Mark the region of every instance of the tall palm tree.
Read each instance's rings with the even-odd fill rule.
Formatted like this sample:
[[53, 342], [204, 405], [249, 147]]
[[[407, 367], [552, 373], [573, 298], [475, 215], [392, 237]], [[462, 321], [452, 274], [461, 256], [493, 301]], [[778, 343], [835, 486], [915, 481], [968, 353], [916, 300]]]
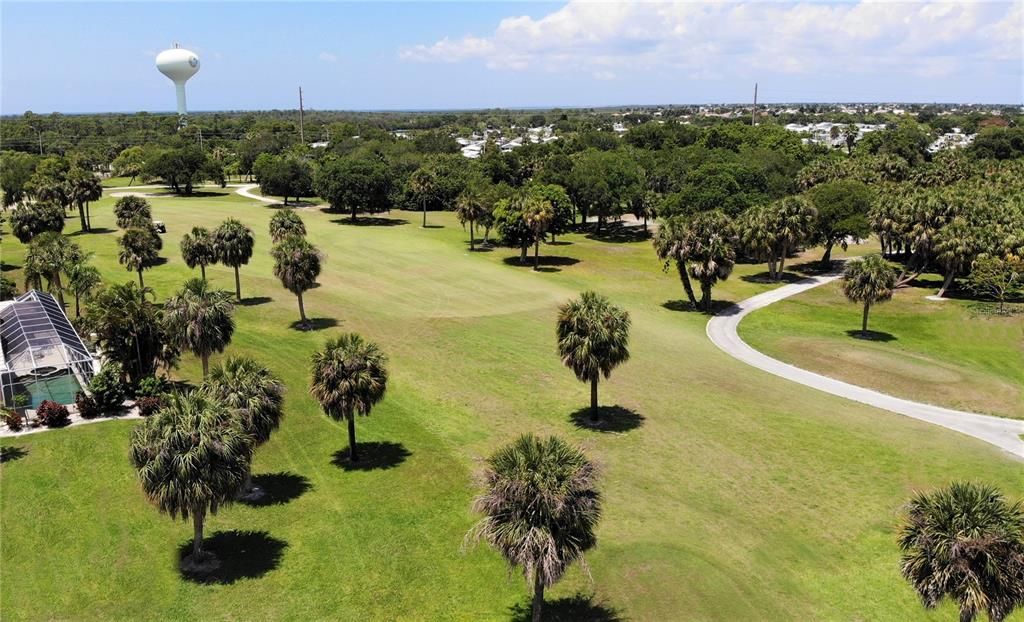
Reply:
[[280, 209], [274, 213], [270, 220], [269, 227], [270, 236], [273, 242], [277, 243], [290, 236], [305, 236], [307, 232], [301, 217], [293, 210], [289, 209]]
[[539, 245], [540, 241], [550, 226], [554, 218], [554, 209], [551, 203], [548, 201], [536, 198], [531, 198], [525, 203], [523, 211], [523, 220], [532, 233], [534, 238], [535, 253], [534, 260], [534, 271], [539, 270]]
[[62, 274], [67, 274], [76, 265], [84, 261], [86, 256], [79, 246], [60, 233], [46, 230], [33, 238], [26, 253], [23, 269], [26, 277], [26, 289], [31, 284], [38, 287], [41, 277], [46, 279], [50, 289], [56, 296], [62, 308], [65, 304], [63, 293], [64, 289]]
[[687, 265], [693, 250], [694, 240], [686, 219], [681, 216], [673, 216], [663, 221], [654, 238], [653, 242], [657, 255], [663, 262], [666, 271], [670, 262], [674, 262], [685, 292], [693, 308], [697, 309], [698, 303], [689, 276]]
[[697, 214], [691, 219], [688, 225], [692, 236], [692, 246], [689, 261], [689, 273], [700, 283], [702, 294], [701, 305], [706, 314], [712, 312], [712, 288], [718, 281], [727, 279], [734, 267], [736, 256], [736, 233], [731, 221], [724, 213], [716, 210]]
[[611, 304], [607, 298], [596, 293], [588, 291], [582, 293], [580, 298], [569, 302], [559, 308], [556, 332], [559, 352], [563, 364], [573, 370], [579, 381], [591, 383], [591, 419], [596, 422], [598, 417], [598, 382], [601, 374], [607, 379], [613, 369], [629, 359], [628, 345], [630, 321], [629, 313]]
[[219, 262], [234, 269], [237, 301], [241, 302], [239, 270], [239, 266], [247, 264], [253, 253], [254, 240], [252, 231], [238, 220], [232, 218], [225, 221], [213, 232], [214, 243], [217, 256]]
[[303, 237], [293, 235], [286, 238], [274, 246], [271, 253], [275, 262], [274, 273], [280, 280], [283, 286], [297, 296], [300, 315], [300, 325], [303, 329], [308, 328], [308, 320], [304, 310], [303, 293], [313, 287], [321, 270], [323, 257], [321, 253]]
[[159, 250], [161, 245], [158, 234], [148, 228], [132, 227], [125, 231], [124, 235], [118, 238], [119, 249], [119, 261], [128, 271], [137, 271], [140, 288], [144, 290], [143, 271], [154, 265], [158, 258]]
[[204, 379], [209, 375], [209, 357], [215, 353], [222, 352], [230, 342], [235, 326], [233, 316], [234, 309], [229, 291], [213, 290], [207, 282], [201, 279], [190, 279], [176, 295], [167, 300], [165, 304], [164, 320], [167, 334], [177, 347], [188, 350], [201, 359]]
[[427, 224], [427, 201], [430, 194], [435, 192], [437, 188], [437, 178], [431, 171], [421, 167], [412, 173], [409, 179], [409, 185], [411, 190], [420, 197], [423, 218], [421, 227], [426, 228]]
[[512, 568], [521, 568], [526, 579], [533, 587], [532, 621], [540, 622], [545, 589], [558, 581], [570, 565], [577, 560], [585, 564], [583, 554], [597, 543], [595, 530], [601, 516], [601, 497], [596, 488], [598, 469], [580, 450], [555, 437], [540, 438], [531, 434], [523, 436], [496, 452], [487, 460], [483, 475], [485, 490], [474, 502], [474, 510], [485, 515], [467, 534], [467, 539], [473, 541], [485, 540], [503, 556]]
[[475, 251], [475, 232], [474, 228], [477, 221], [481, 219], [486, 213], [486, 206], [481, 195], [477, 192], [471, 190], [467, 190], [460, 195], [456, 202], [456, 214], [460, 222], [464, 225], [468, 223], [469, 227], [470, 241], [470, 250]]
[[101, 199], [103, 194], [103, 188], [98, 178], [92, 173], [76, 167], [69, 173], [69, 181], [70, 197], [78, 208], [82, 231], [91, 231], [91, 215], [89, 211], [89, 203]]
[[182, 257], [188, 267], [193, 270], [198, 265], [201, 270], [201, 277], [205, 282], [206, 278], [205, 270], [206, 266], [216, 262], [217, 256], [213, 238], [208, 230], [202, 227], [193, 227], [192, 231], [184, 235], [181, 241], [180, 246]]
[[898, 275], [895, 266], [877, 254], [871, 254], [859, 260], [852, 260], [848, 262], [844, 271], [842, 286], [844, 295], [851, 301], [863, 303], [863, 311], [861, 335], [867, 337], [868, 318], [871, 305], [887, 301], [892, 297]]
[[785, 261], [790, 252], [809, 238], [812, 234], [817, 212], [809, 200], [801, 196], [793, 196], [784, 198], [772, 204], [769, 210], [776, 246], [775, 251], [778, 261], [778, 269], [775, 275], [775, 281], [780, 280], [784, 271]]
[[171, 393], [158, 413], [146, 419], [133, 431], [130, 449], [131, 460], [137, 470], [146, 496], [163, 512], [187, 521], [191, 516], [194, 526], [192, 558], [196, 563], [204, 558], [202, 547], [204, 524], [207, 513], [215, 515], [220, 507], [233, 501], [247, 474], [253, 448], [253, 438], [239, 427], [239, 422], [228, 407], [203, 389], [184, 393]]
[[[255, 449], [268, 441], [272, 432], [278, 428], [284, 413], [283, 408], [285, 386], [282, 381], [267, 368], [253, 359], [245, 357], [229, 357], [220, 364], [214, 367], [205, 383], [212, 395], [233, 410], [239, 418], [241, 427], [252, 438]], [[250, 468], [243, 490], [248, 492], [253, 488]]]
[[355, 422], [355, 415], [367, 416], [373, 406], [381, 400], [385, 394], [388, 376], [386, 356], [375, 343], [366, 341], [356, 333], [346, 333], [326, 343], [323, 350], [313, 354], [312, 363], [311, 393], [318, 400], [326, 414], [336, 420], [346, 420], [348, 425], [349, 457], [354, 464], [357, 460]]
[[1024, 509], [1020, 501], [1011, 504], [992, 486], [967, 482], [956, 482], [945, 488], [929, 493], [919, 493], [909, 502], [899, 540], [902, 574], [918, 593], [925, 607], [931, 609], [948, 596], [959, 606], [961, 622], [970, 622], [984, 611], [992, 621], [1002, 621], [1017, 607], [1024, 606]]
[[100, 285], [102, 279], [98, 269], [86, 263], [83, 258], [83, 261], [71, 265], [67, 270], [68, 282], [67, 288], [72, 292], [75, 298], [75, 313], [76, 317], [80, 317], [80, 304], [82, 299], [88, 299], [93, 291]]
[[117, 226], [122, 229], [128, 229], [134, 227], [142, 227], [152, 221], [152, 215], [150, 205], [144, 198], [132, 195], [128, 195], [118, 199], [114, 206], [114, 210]]

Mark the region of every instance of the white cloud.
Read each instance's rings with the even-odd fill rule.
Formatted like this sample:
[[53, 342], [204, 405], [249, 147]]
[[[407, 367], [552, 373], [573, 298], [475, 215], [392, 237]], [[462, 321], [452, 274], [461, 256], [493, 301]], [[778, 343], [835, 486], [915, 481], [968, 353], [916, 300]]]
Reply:
[[321, 51], [318, 57], [320, 61], [332, 63], [336, 63], [338, 61], [338, 57], [334, 54], [325, 51]]
[[558, 10], [538, 18], [513, 16], [501, 20], [489, 36], [468, 35], [404, 47], [398, 53], [406, 61], [455, 63], [477, 59], [492, 69], [563, 71], [589, 70], [597, 80], [642, 69], [661, 67], [684, 71], [690, 75], [717, 72], [720, 67], [797, 74], [843, 71], [865, 72], [894, 67], [922, 76], [946, 75], [970, 62], [1021, 61], [1021, 0], [997, 2], [908, 2], [864, 0], [844, 3], [805, 2], [787, 3], [748, 1], [738, 2], [614, 3], [573, 0]]

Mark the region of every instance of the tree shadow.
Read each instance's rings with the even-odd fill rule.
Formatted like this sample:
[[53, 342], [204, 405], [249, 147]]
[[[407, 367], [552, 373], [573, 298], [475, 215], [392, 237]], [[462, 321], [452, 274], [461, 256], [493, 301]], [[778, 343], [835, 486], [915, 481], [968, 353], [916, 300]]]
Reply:
[[[545, 602], [542, 609], [542, 620], [549, 622], [621, 622], [625, 620], [615, 609], [604, 603], [595, 601], [593, 595], [576, 594], [570, 597], [565, 597]], [[515, 605], [510, 608], [510, 622], [530, 622], [532, 618], [532, 604], [529, 600]]]
[[850, 337], [857, 339], [868, 341], [889, 342], [897, 340], [898, 338], [890, 333], [878, 331], [869, 330], [865, 333], [859, 330], [846, 330], [846, 334]]
[[549, 246], [564, 246], [573, 245], [573, 242], [562, 240], [558, 240], [545, 243]]
[[[541, 255], [538, 262], [542, 268], [538, 271], [554, 272], [559, 271], [554, 267], [561, 266], [570, 266], [580, 263], [579, 259], [572, 257], [549, 255]], [[503, 258], [503, 263], [510, 266], [526, 268], [534, 268], [534, 258], [530, 255], [525, 263], [521, 263], [519, 254]]]
[[165, 257], [157, 257], [150, 262], [149, 262], [147, 266], [149, 268], [162, 266], [168, 263], [168, 259]]
[[103, 227], [93, 227], [88, 231], [79, 230], [72, 233], [68, 234], [67, 233], [68, 237], [75, 237], [85, 235], [102, 234], [106, 234], [113, 233], [117, 230], [111, 228]]
[[608, 432], [623, 433], [640, 427], [645, 422], [645, 417], [633, 410], [619, 405], [612, 406], [599, 406], [597, 420], [592, 420], [591, 411], [589, 407], [579, 409], [570, 415], [570, 420], [577, 428], [601, 432]]
[[386, 441], [378, 442], [373, 441], [369, 442], [357, 442], [358, 461], [353, 464], [349, 459], [349, 453], [347, 448], [336, 451], [332, 457], [331, 463], [336, 466], [346, 471], [388, 470], [401, 464], [412, 454], [403, 444]]
[[335, 327], [339, 324], [338, 320], [334, 318], [310, 318], [304, 325], [300, 320], [296, 320], [289, 325], [291, 329], [305, 332], [308, 331], [317, 331]]
[[787, 269], [805, 276], [818, 276], [832, 274], [836, 272], [844, 263], [834, 260], [827, 264], [823, 264], [817, 260], [811, 260], [803, 262], [789, 265]]
[[207, 198], [220, 197], [230, 193], [226, 189], [223, 191], [212, 191], [194, 190], [189, 194], [182, 192], [175, 192], [172, 190], [150, 193], [157, 198], [171, 197], [184, 198]]
[[252, 507], [260, 507], [285, 504], [297, 498], [313, 487], [306, 477], [289, 472], [278, 472], [280, 473], [261, 474], [253, 477], [253, 485], [261, 489], [263, 494], [256, 499], [248, 500], [243, 499], [239, 502]]
[[408, 220], [400, 218], [362, 216], [353, 221], [351, 218], [343, 218], [330, 220], [334, 223], [348, 226], [383, 227], [400, 226], [409, 224]]
[[745, 275], [740, 277], [741, 281], [752, 283], [770, 284], [781, 283], [792, 283], [798, 281], [805, 277], [789, 272], [783, 272], [779, 281], [772, 280], [768, 271], [764, 271], [755, 274]]
[[25, 457], [29, 452], [22, 447], [18, 446], [8, 446], [4, 447], [0, 447], [0, 464], [14, 461]]
[[442, 229], [446, 227], [442, 225], [432, 224], [428, 224], [426, 225], [421, 227], [421, 228], [430, 229]]
[[21, 265], [17, 265], [4, 262], [0, 267], [0, 271], [5, 272], [19, 270], [23, 267]]
[[730, 309], [736, 309], [735, 305], [732, 301], [716, 300], [712, 300], [711, 309], [710, 314], [705, 313], [704, 309], [699, 306], [695, 307], [687, 299], [678, 299], [664, 302], [661, 306], [667, 310], [678, 312], [703, 313], [709, 315], [731, 315]]
[[[215, 533], [204, 541], [204, 550], [215, 555], [219, 563], [218, 567], [207, 572], [199, 572], [180, 570], [182, 577], [187, 580], [202, 584], [232, 584], [241, 579], [252, 579], [261, 577], [279, 566], [284, 550], [288, 545], [285, 541], [273, 537], [264, 531], [249, 531], [229, 530]], [[179, 565], [191, 554], [192, 540], [180, 545], [178, 552]]]
[[235, 302], [236, 305], [249, 307], [250, 306], [256, 306], [272, 302], [274, 298], [263, 296], [258, 297], [253, 297], [245, 298], [240, 302]]
[[606, 225], [605, 229], [600, 232], [592, 232], [584, 236], [588, 239], [608, 243], [622, 243], [639, 242], [648, 240], [652, 237], [650, 230], [644, 230], [642, 226]]

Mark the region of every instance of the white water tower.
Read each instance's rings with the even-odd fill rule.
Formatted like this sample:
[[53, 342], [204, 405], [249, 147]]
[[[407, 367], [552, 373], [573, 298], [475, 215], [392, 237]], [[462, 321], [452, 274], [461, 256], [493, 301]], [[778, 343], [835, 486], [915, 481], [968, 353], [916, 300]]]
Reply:
[[156, 56], [156, 65], [159, 71], [173, 81], [176, 87], [177, 103], [177, 111], [180, 117], [187, 114], [186, 105], [185, 82], [198, 72], [200, 65], [198, 55], [175, 44], [174, 48], [166, 50]]

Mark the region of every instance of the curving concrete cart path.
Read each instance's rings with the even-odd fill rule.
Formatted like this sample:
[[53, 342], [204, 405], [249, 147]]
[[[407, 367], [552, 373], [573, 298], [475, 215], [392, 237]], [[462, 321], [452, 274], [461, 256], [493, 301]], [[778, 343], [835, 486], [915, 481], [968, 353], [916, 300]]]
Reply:
[[821, 375], [783, 362], [756, 351], [738, 336], [737, 327], [744, 317], [753, 311], [839, 278], [839, 273], [807, 278], [743, 300], [710, 319], [706, 328], [707, 335], [714, 344], [731, 356], [761, 370], [821, 391], [950, 429], [990, 443], [1019, 458], [1024, 458], [1024, 421], [960, 411], [903, 399]]

